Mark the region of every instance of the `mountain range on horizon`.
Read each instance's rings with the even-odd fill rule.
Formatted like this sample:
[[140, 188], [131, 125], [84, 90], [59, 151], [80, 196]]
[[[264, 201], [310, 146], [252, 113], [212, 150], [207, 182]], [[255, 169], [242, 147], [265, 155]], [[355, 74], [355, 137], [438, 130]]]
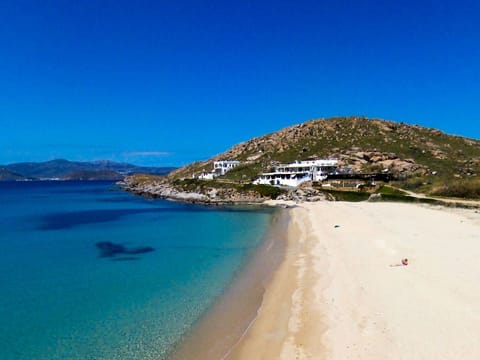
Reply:
[[127, 163], [123, 163], [106, 160], [100, 160], [88, 162], [71, 161], [64, 159], [55, 159], [50, 161], [40, 162], [27, 162], [13, 163], [5, 165], [0, 165], [0, 181], [44, 180], [120, 180], [127, 176], [138, 173], [157, 175], [165, 175], [175, 169], [174, 167], [149, 167], [139, 166]]

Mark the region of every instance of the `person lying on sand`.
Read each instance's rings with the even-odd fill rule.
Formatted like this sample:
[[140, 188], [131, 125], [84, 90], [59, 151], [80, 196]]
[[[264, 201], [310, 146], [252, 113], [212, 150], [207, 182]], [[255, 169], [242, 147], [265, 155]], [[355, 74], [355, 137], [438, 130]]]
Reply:
[[407, 266], [408, 264], [408, 260], [409, 259], [405, 258], [401, 260], [401, 263], [395, 264], [391, 264], [390, 267], [399, 266]]

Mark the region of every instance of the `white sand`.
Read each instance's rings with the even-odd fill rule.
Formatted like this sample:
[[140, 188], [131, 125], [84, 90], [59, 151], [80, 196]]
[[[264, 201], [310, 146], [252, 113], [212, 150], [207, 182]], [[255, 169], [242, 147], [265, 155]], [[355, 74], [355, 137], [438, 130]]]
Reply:
[[[454, 210], [405, 204], [323, 202], [303, 205], [291, 211], [293, 215], [287, 256], [268, 287], [258, 318], [229, 358], [240, 359], [480, 359], [480, 214], [472, 210]], [[402, 258], [409, 258], [409, 266], [390, 267], [400, 262]]]

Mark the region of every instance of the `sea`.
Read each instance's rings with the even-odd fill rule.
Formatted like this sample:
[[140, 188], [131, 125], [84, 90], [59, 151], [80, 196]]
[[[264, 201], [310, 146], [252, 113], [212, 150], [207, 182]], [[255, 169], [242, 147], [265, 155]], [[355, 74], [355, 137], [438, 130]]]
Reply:
[[165, 359], [197, 322], [219, 299], [262, 243], [271, 224], [274, 211], [265, 208], [211, 207], [149, 199], [127, 193], [111, 182], [34, 181], [28, 182], [0, 182], [0, 359]]

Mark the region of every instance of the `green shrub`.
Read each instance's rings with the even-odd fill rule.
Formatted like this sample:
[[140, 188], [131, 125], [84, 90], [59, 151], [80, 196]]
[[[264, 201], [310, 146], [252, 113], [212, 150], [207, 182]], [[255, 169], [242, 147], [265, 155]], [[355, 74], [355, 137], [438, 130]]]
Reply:
[[409, 203], [416, 202], [418, 199], [414, 197], [406, 195], [400, 194], [386, 194], [382, 193], [381, 195], [382, 197], [382, 201], [399, 202], [407, 202]]
[[240, 181], [252, 181], [261, 171], [261, 166], [258, 164], [242, 164], [227, 172], [223, 177], [223, 178], [231, 180]]
[[455, 182], [444, 185], [438, 189], [432, 192], [432, 195], [441, 196], [451, 197], [466, 198], [473, 198], [477, 199], [480, 198], [480, 181], [476, 180], [460, 180]]
[[406, 193], [404, 191], [397, 189], [391, 187], [386, 185], [382, 185], [377, 191], [377, 193], [379, 193], [383, 195], [406, 195]]
[[368, 192], [345, 191], [327, 190], [322, 190], [322, 191], [331, 195], [335, 198], [336, 201], [340, 201], [357, 202], [364, 201], [368, 199], [370, 195]]
[[250, 191], [250, 190], [254, 191], [258, 193], [264, 197], [268, 197], [272, 199], [276, 199], [283, 191], [280, 188], [268, 185], [261, 184], [257, 185], [251, 184], [247, 184], [242, 187], [243, 190]]

